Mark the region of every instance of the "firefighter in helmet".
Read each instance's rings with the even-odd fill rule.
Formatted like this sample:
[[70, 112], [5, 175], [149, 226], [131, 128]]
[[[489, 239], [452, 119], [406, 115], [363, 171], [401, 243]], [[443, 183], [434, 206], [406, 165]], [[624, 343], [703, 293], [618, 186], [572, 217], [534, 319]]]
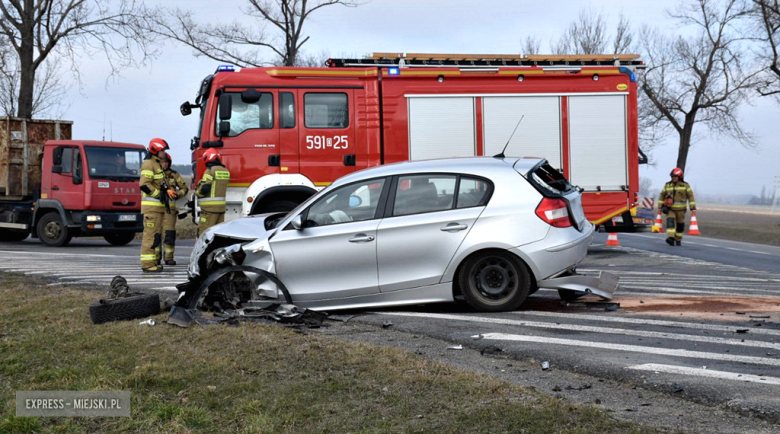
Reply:
[[[175, 201], [185, 196], [188, 191], [188, 187], [180, 174], [171, 167], [172, 161], [170, 155], [166, 153], [161, 163], [165, 177], [165, 186], [175, 193], [175, 199], [172, 195], [169, 207], [163, 216], [163, 223], [161, 229], [163, 244], [164, 259], [165, 265], [177, 265], [174, 258], [176, 235], [176, 223], [178, 214], [177, 211]], [[160, 262], [159, 256], [157, 261]]]
[[162, 240], [161, 233], [165, 211], [165, 206], [161, 198], [165, 195], [175, 199], [175, 192], [163, 188], [164, 180], [164, 174], [161, 162], [164, 157], [169, 146], [165, 140], [159, 138], [155, 138], [150, 141], [147, 156], [141, 167], [139, 184], [142, 195], [142, 210], [144, 227], [140, 257], [142, 270], [146, 272], [160, 272], [164, 269], [158, 263], [158, 257], [161, 251]]
[[675, 167], [670, 174], [671, 178], [670, 182], [666, 183], [661, 191], [658, 202], [661, 206], [662, 211], [666, 216], [666, 229], [667, 237], [666, 242], [671, 246], [675, 245], [680, 247], [685, 227], [685, 216], [687, 206], [692, 211], [696, 211], [696, 205], [692, 189], [688, 183], [684, 182], [682, 169]]
[[207, 169], [198, 184], [195, 191], [199, 199], [198, 204], [201, 210], [199, 221], [198, 230], [199, 235], [212, 226], [224, 222], [224, 217], [226, 210], [226, 193], [230, 178], [230, 173], [221, 162], [219, 153], [215, 149], [211, 148], [204, 153], [202, 157]]

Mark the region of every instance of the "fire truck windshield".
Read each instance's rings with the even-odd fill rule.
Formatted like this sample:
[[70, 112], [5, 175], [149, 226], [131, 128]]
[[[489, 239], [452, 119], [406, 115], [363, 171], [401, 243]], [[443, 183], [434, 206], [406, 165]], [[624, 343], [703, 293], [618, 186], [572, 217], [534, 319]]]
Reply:
[[110, 147], [85, 146], [89, 177], [93, 179], [108, 179], [120, 181], [125, 180], [129, 181], [139, 179], [139, 173], [141, 164], [143, 159], [142, 150], [138, 149]]

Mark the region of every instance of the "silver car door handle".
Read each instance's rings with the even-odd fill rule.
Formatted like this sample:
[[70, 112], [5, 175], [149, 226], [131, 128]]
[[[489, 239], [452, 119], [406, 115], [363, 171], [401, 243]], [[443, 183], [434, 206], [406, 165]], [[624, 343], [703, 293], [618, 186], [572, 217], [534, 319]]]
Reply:
[[441, 227], [441, 231], [454, 232], [464, 230], [468, 228], [468, 225], [465, 224], [451, 223], [446, 226], [442, 228]]
[[348, 242], [357, 243], [370, 242], [374, 240], [376, 238], [373, 236], [362, 234], [360, 234], [348, 240], [350, 241]]

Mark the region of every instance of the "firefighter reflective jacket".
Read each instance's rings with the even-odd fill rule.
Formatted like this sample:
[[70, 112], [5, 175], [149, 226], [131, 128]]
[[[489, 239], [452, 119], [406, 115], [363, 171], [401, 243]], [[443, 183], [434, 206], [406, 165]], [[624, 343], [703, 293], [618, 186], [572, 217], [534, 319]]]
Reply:
[[161, 193], [161, 186], [165, 176], [161, 165], [161, 161], [159, 157], [152, 155], [144, 161], [141, 167], [140, 178], [139, 182], [142, 193], [142, 207], [141, 212], [145, 214], [149, 212], [165, 212], [164, 204], [160, 201]]
[[185, 182], [182, 177], [177, 171], [170, 169], [164, 171], [166, 180], [168, 187], [176, 191], [177, 198], [181, 198], [185, 196], [188, 192], [188, 188]]
[[230, 174], [228, 170], [220, 164], [213, 164], [208, 167], [198, 185], [196, 189], [196, 195], [200, 198], [198, 202], [200, 208], [204, 211], [212, 213], [224, 213], [226, 210], [226, 193], [230, 178]]
[[693, 193], [690, 185], [683, 181], [679, 181], [678, 183], [670, 182], [666, 183], [661, 191], [658, 202], [660, 207], [666, 198], [672, 198], [672, 203], [671, 210], [678, 211], [685, 211], [687, 207], [686, 204], [692, 208], [696, 209], [696, 205]]

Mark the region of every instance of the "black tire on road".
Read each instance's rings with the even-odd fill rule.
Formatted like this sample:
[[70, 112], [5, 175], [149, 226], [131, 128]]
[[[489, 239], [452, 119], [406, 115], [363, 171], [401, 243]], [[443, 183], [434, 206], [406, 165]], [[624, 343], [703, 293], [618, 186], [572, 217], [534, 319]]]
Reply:
[[530, 274], [524, 263], [514, 255], [508, 252], [499, 250], [488, 250], [474, 255], [467, 259], [458, 273], [458, 280], [461, 292], [468, 303], [475, 309], [488, 312], [509, 311], [516, 309], [526, 300], [531, 289]]
[[121, 232], [119, 233], [104, 235], [104, 239], [109, 243], [114, 246], [123, 246], [128, 244], [134, 240], [136, 234], [133, 232]]
[[160, 302], [158, 294], [145, 294], [132, 297], [103, 300], [95, 302], [89, 307], [90, 318], [94, 324], [99, 324], [107, 322], [143, 318], [159, 314], [160, 312]]
[[30, 230], [0, 229], [0, 241], [11, 242], [16, 242], [25, 240], [30, 234]]
[[57, 212], [52, 212], [43, 216], [38, 223], [37, 228], [37, 233], [40, 240], [45, 244], [50, 246], [59, 247], [67, 245], [72, 238], [72, 234], [62, 220]]
[[284, 212], [288, 212], [292, 210], [300, 204], [292, 201], [285, 200], [273, 202], [265, 206], [261, 209], [259, 213], [269, 213]]

